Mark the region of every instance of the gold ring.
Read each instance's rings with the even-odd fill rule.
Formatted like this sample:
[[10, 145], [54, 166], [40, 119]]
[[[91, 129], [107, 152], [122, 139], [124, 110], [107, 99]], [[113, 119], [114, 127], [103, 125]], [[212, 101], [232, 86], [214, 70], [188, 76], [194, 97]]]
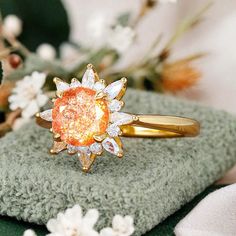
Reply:
[[67, 149], [69, 154], [77, 154], [82, 165], [82, 169], [86, 172], [88, 172], [96, 157], [102, 154], [103, 149], [119, 157], [123, 156], [122, 142], [119, 136], [134, 137], [160, 137], [158, 138], [194, 136], [198, 135], [200, 128], [199, 123], [192, 119], [182, 117], [172, 116], [133, 114], [125, 113], [120, 111], [124, 104], [121, 100], [126, 91], [127, 79], [123, 78], [106, 86], [106, 82], [99, 77], [93, 66], [89, 64], [81, 82], [75, 78], [72, 79], [70, 84], [65, 82], [58, 78], [53, 78], [57, 88], [56, 97], [52, 99], [54, 104], [53, 108], [36, 114], [36, 120], [39, 125], [50, 130], [53, 134], [53, 146], [50, 150], [50, 154], [56, 154]]

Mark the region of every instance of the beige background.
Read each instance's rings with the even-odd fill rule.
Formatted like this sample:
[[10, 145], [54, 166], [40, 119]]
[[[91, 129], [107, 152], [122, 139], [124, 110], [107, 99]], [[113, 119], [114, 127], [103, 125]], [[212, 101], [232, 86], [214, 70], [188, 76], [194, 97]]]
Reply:
[[[215, 0], [212, 7], [205, 16], [203, 21], [198, 27], [187, 34], [175, 47], [173, 58], [179, 58], [197, 52], [209, 52], [208, 56], [200, 61], [197, 65], [203, 72], [203, 77], [198, 86], [179, 95], [185, 97], [198, 101], [202, 103], [226, 110], [236, 114], [236, 23], [236, 0]], [[162, 44], [167, 40], [177, 23], [186, 17], [190, 16], [209, 1], [203, 0], [180, 0], [175, 4], [169, 3], [160, 5], [148, 15], [138, 28], [138, 35], [137, 42], [133, 47], [128, 50], [124, 59], [119, 65], [122, 66], [132, 62], [136, 58], [142, 56], [145, 51], [150, 44], [159, 33], [164, 33], [164, 38]], [[88, 27], [93, 21], [98, 22], [102, 19], [108, 22], [116, 15], [122, 12], [131, 10], [136, 14], [142, 1], [132, 0], [118, 0], [120, 1], [102, 0], [98, 1], [94, 0], [63, 0], [64, 4], [68, 11], [72, 29], [71, 34], [71, 40], [76, 41], [81, 40], [85, 42], [92, 41], [93, 32], [89, 32]]]

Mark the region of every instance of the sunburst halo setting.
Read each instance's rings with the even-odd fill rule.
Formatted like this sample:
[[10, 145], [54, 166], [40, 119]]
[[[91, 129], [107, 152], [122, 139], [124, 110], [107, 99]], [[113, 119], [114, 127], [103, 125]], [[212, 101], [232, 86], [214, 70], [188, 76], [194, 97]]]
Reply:
[[53, 79], [57, 89], [56, 93], [57, 97], [53, 99], [54, 107], [50, 109], [37, 114], [37, 117], [51, 123], [51, 131], [54, 137], [54, 144], [50, 151], [54, 155], [66, 149], [69, 154], [77, 154], [82, 165], [84, 171], [88, 172], [90, 168], [97, 156], [102, 154], [103, 150], [113, 154], [119, 157], [123, 156], [122, 144], [119, 136], [122, 134], [120, 126], [132, 123], [136, 117], [130, 114], [121, 112], [120, 111], [124, 104], [121, 100], [126, 90], [127, 79], [123, 78], [106, 86], [105, 80], [101, 80], [92, 65], [89, 64], [81, 82], [74, 77], [69, 84], [58, 78]]

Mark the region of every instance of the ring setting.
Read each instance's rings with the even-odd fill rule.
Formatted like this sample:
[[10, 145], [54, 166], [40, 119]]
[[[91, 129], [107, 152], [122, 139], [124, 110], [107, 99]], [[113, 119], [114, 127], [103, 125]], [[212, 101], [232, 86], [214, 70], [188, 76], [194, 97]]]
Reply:
[[100, 78], [92, 65], [88, 64], [81, 82], [75, 78], [72, 79], [70, 84], [65, 82], [58, 78], [54, 78], [54, 82], [56, 86], [56, 98], [52, 98], [53, 104], [53, 108], [36, 114], [36, 122], [43, 127], [50, 129], [53, 134], [53, 145], [49, 152], [52, 154], [57, 154], [65, 149], [70, 155], [77, 154], [82, 166], [82, 170], [86, 172], [89, 171], [97, 156], [101, 156], [104, 150], [119, 157], [123, 157], [123, 147], [120, 136], [137, 137], [173, 137], [194, 136], [199, 133], [199, 125], [197, 121], [187, 118], [170, 116], [150, 115], [137, 115], [126, 113], [120, 111], [125, 103], [121, 100], [125, 93], [127, 85], [127, 79], [123, 78], [106, 86], [106, 82]]

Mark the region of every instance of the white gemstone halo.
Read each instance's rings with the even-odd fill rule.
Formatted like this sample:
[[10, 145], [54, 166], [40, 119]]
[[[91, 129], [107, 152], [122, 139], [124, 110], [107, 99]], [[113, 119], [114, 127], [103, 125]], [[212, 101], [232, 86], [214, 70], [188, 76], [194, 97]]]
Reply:
[[[123, 134], [122, 133], [120, 126], [130, 124], [134, 121], [134, 116], [120, 111], [125, 103], [121, 100], [126, 91], [127, 79], [123, 78], [106, 86], [105, 81], [99, 78], [97, 73], [92, 65], [89, 64], [82, 78], [81, 82], [76, 78], [71, 79], [71, 83], [67, 83], [58, 78], [54, 78], [54, 82], [57, 90], [56, 93], [57, 97], [53, 99], [54, 107], [57, 101], [69, 92], [79, 88], [80, 89], [89, 89], [91, 93], [95, 94], [91, 101], [95, 101], [98, 99], [103, 99], [107, 105], [108, 113], [109, 113], [107, 126], [104, 133], [94, 134], [92, 143], [84, 146], [78, 145], [73, 145], [66, 140], [62, 134], [58, 133], [57, 134], [53, 128], [50, 129], [54, 136], [54, 144], [50, 151], [52, 154], [56, 154], [66, 149], [70, 155], [77, 154], [80, 161], [85, 172], [89, 171], [90, 168], [97, 156], [102, 154], [104, 150], [119, 157], [123, 156], [122, 142], [119, 136]], [[57, 119], [53, 108], [39, 113], [36, 116], [41, 119], [52, 124], [52, 128], [56, 118]], [[96, 109], [96, 111], [91, 111], [102, 116], [102, 110]], [[60, 107], [60, 111], [66, 108]], [[75, 104], [76, 101], [72, 100]]]

